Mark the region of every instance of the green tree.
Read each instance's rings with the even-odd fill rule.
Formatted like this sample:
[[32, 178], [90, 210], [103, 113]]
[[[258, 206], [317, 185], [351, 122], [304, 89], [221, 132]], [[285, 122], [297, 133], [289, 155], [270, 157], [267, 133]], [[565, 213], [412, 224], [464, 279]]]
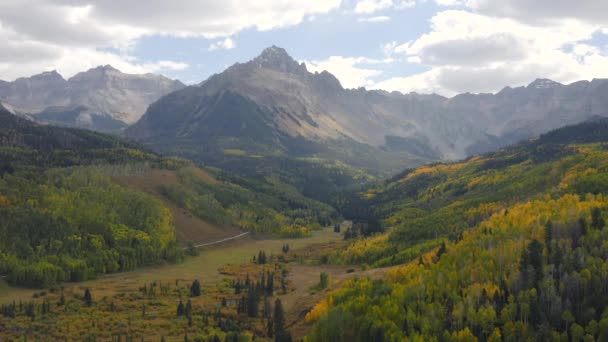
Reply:
[[192, 316], [193, 312], [192, 303], [190, 299], [189, 299], [186, 306], [185, 310], [185, 314], [188, 320], [189, 327], [190, 326], [192, 326], [193, 320]]
[[599, 208], [594, 208], [591, 213], [592, 219], [591, 224], [591, 228], [598, 230], [599, 230], [603, 229], [605, 225], [605, 221], [602, 216]]
[[83, 298], [84, 301], [86, 305], [90, 307], [93, 303], [93, 299], [89, 288], [86, 288], [85, 291]]
[[176, 314], [179, 317], [183, 316], [185, 313], [185, 308], [183, 303], [181, 299], [177, 307]]
[[285, 329], [285, 315], [281, 300], [277, 298], [275, 302], [274, 308], [273, 323], [273, 327], [275, 335], [275, 341], [282, 341], [280, 342], [287, 341], [291, 341], [291, 336]]
[[328, 287], [329, 285], [329, 276], [326, 272], [322, 272], [320, 273], [320, 277], [319, 286], [318, 284], [319, 289], [324, 289]]
[[190, 296], [193, 297], [197, 297], [201, 295], [201, 285], [198, 279], [195, 279], [192, 283], [190, 289]]

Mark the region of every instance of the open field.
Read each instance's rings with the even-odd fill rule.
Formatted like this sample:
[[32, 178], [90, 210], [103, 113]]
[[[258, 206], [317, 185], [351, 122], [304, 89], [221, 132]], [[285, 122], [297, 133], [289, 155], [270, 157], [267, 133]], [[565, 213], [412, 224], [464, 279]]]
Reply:
[[[312, 237], [299, 239], [270, 239], [258, 240], [248, 236], [222, 244], [200, 249], [200, 255], [186, 258], [183, 263], [148, 267], [129, 272], [118, 273], [109, 275], [93, 280], [80, 283], [68, 283], [63, 285], [67, 287], [87, 287], [95, 290], [98, 295], [114, 295], [118, 289], [133, 287], [138, 287], [145, 283], [158, 280], [166, 282], [178, 279], [200, 279], [203, 284], [215, 284], [222, 280], [223, 276], [218, 272], [219, 268], [227, 264], [240, 264], [250, 262], [253, 256], [262, 250], [269, 254], [280, 254], [282, 246], [287, 243], [293, 250], [316, 244], [330, 242], [336, 242], [342, 240], [342, 235], [334, 233], [332, 228], [327, 228], [320, 231], [314, 232]], [[5, 303], [14, 300], [22, 300], [31, 299], [33, 294], [39, 291], [11, 287], [7, 286], [4, 280], [0, 280], [0, 303]]]
[[[189, 257], [181, 264], [164, 265], [144, 268], [135, 271], [108, 275], [92, 281], [64, 284], [65, 298], [76, 298], [78, 303], [86, 287], [90, 290], [98, 304], [91, 309], [81, 308], [79, 314], [63, 312], [57, 319], [60, 325], [54, 330], [54, 334], [61, 334], [70, 324], [71, 320], [96, 315], [100, 318], [98, 325], [93, 323], [91, 330], [103, 341], [107, 338], [106, 331], [124, 331], [119, 317], [106, 316], [109, 305], [116, 305], [116, 315], [140, 314], [142, 305], [150, 305], [146, 319], [137, 318], [129, 322], [128, 331], [154, 341], [160, 338], [160, 332], [165, 331], [171, 341], [188, 329], [183, 321], [176, 321], [174, 317], [174, 305], [180, 296], [175, 293], [146, 300], [139, 291], [143, 287], [152, 284], [169, 284], [173, 291], [186, 294], [193, 279], [199, 279], [205, 288], [203, 296], [191, 299], [198, 316], [201, 311], [216, 310], [221, 297], [236, 298], [228, 284], [238, 277], [242, 281], [248, 274], [255, 278], [261, 269], [272, 269], [278, 265], [258, 265], [251, 262], [253, 256], [262, 250], [268, 255], [281, 255], [292, 261], [287, 264], [289, 285], [287, 294], [276, 292], [284, 306], [288, 325], [293, 332], [296, 340], [307, 333], [310, 326], [304, 323], [302, 311], [311, 307], [325, 295], [326, 291], [311, 293], [310, 288], [318, 282], [320, 271], [331, 275], [330, 289], [335, 288], [345, 280], [357, 276], [360, 272], [346, 273], [346, 266], [303, 264], [299, 262], [310, 262], [313, 257], [312, 251], [325, 252], [341, 244], [343, 236], [333, 232], [332, 227], [314, 232], [311, 238], [295, 239], [257, 240], [249, 236], [201, 249], [198, 256]], [[38, 296], [41, 290], [8, 287], [4, 280], [0, 280], [0, 303], [27, 302]], [[60, 290], [37, 299], [47, 298], [54, 303], [58, 301]], [[18, 329], [18, 321], [5, 321], [7, 328]], [[290, 252], [286, 255], [280, 250], [284, 244], [289, 244]], [[263, 328], [258, 321], [251, 320], [255, 331]], [[230, 316], [236, 307], [230, 306], [223, 311]], [[146, 328], [153, 320], [159, 321], [153, 329]], [[86, 330], [78, 331], [79, 336], [86, 337]], [[199, 331], [191, 327], [191, 333]], [[225, 270], [234, 270], [233, 275]], [[48, 324], [44, 319], [40, 324]], [[84, 325], [91, 324], [85, 320]], [[54, 304], [57, 310], [62, 310]]]

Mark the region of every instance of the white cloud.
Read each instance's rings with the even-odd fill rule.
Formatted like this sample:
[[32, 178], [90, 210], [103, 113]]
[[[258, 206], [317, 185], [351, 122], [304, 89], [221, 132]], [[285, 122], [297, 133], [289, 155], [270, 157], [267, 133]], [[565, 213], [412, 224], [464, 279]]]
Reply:
[[358, 18], [357, 21], [360, 22], [378, 23], [387, 22], [388, 22], [392, 19], [388, 16], [376, 16], [372, 17], [366, 17]]
[[435, 0], [435, 4], [436, 3], [440, 6], [461, 6], [466, 4], [467, 2], [467, 0]]
[[146, 63], [142, 64], [143, 68], [151, 71], [152, 72], [159, 72], [168, 70], [169, 71], [175, 71], [184, 70], [188, 68], [189, 64], [185, 63], [172, 61], [168, 60], [161, 60], [156, 62], [150, 63]]
[[381, 45], [381, 49], [384, 55], [389, 57], [393, 55], [397, 46], [397, 42], [395, 41], [394, 41]]
[[458, 92], [495, 92], [507, 85], [517, 86], [526, 84], [537, 78], [549, 78], [565, 83], [583, 79], [588, 79], [608, 76], [608, 59], [599, 48], [586, 43], [600, 28], [593, 23], [567, 19], [541, 26], [525, 23], [509, 18], [499, 18], [463, 11], [450, 10], [437, 13], [431, 20], [431, 30], [413, 41], [398, 45], [392, 44], [388, 47], [396, 54], [404, 54], [407, 61], [411, 63], [419, 63], [430, 67], [430, 71], [407, 77], [396, 77], [374, 84], [374, 87], [405, 92], [430, 90], [446, 95], [452, 95]]
[[393, 6], [392, 0], [361, 0], [356, 4], [355, 9], [356, 13], [368, 14], [376, 12], [382, 10], [387, 9]]
[[396, 0], [394, 4], [395, 8], [398, 9], [405, 9], [414, 7], [416, 4], [416, 0]]
[[14, 63], [0, 61], [0, 73], [5, 79], [12, 80], [25, 75], [32, 75], [43, 71], [58, 70], [60, 74], [67, 78], [79, 72], [102, 65], [109, 64], [126, 73], [141, 74], [150, 72], [163, 73], [169, 71], [181, 70], [186, 69], [189, 65], [185, 63], [164, 60], [152, 62], [142, 62], [131, 56], [125, 55], [118, 55], [106, 52], [96, 51], [86, 48], [67, 48], [58, 52], [59, 57], [46, 60], [39, 60], [30, 62], [24, 61], [20, 62], [18, 69], [14, 67]]
[[393, 8], [396, 9], [401, 9], [410, 8], [416, 5], [416, 0], [359, 0], [356, 4], [354, 9], [355, 13], [362, 14], [371, 14], [376, 12]]
[[316, 61], [306, 62], [308, 69], [313, 72], [318, 72], [327, 71], [331, 73], [339, 79], [343, 87], [348, 88], [355, 88], [372, 85], [373, 83], [372, 78], [381, 74], [380, 70], [371, 69], [361, 66], [363, 64], [374, 64], [387, 62], [384, 60], [375, 60], [361, 57], [357, 58], [353, 57], [332, 56], [327, 59], [322, 61]]
[[229, 37], [225, 38], [226, 39], [211, 44], [208, 49], [209, 51], [222, 50], [229, 50], [235, 48], [236, 46], [235, 42]]
[[437, 76], [435, 70], [429, 71], [405, 77], [393, 77], [374, 84], [369, 87], [372, 89], [380, 89], [390, 91], [398, 91], [404, 93], [414, 92], [423, 93], [437, 93], [445, 95], [451, 95], [451, 93], [447, 93], [439, 87], [436, 81]]
[[473, 36], [443, 39], [436, 40], [432, 39], [420, 39], [406, 48], [406, 53], [419, 57], [421, 63], [432, 65], [480, 65], [502, 61], [521, 60], [527, 56], [531, 42], [520, 37], [516, 37], [508, 32], [496, 32], [489, 34], [473, 35]]
[[[68, 76], [74, 73], [74, 66], [94, 63], [111, 64], [122, 70], [139, 70], [145, 72], [170, 69], [175, 66], [184, 67], [177, 62], [171, 67], [165, 62], [146, 63], [136, 60], [129, 55], [130, 50], [143, 36], [164, 35], [184, 37], [224, 38], [246, 29], [253, 29], [264, 31], [296, 25], [311, 16], [326, 13], [339, 7], [341, 0], [224, 0], [220, 2], [209, 0], [176, 0], [171, 2], [160, 0], [101, 1], [87, 0], [32, 0], [0, 1], [0, 38], [3, 42], [3, 49], [0, 53], [0, 79], [9, 79], [53, 68]], [[229, 47], [224, 39], [222, 47]], [[119, 53], [109, 53], [110, 49]]]
[[466, 4], [478, 13], [491, 16], [495, 16], [515, 19], [522, 22], [546, 25], [551, 23], [555, 23], [559, 24], [562, 20], [572, 19], [591, 24], [591, 23], [601, 25], [605, 27], [608, 26], [608, 1], [602, 0], [587, 0], [583, 1], [563, 0], [502, 0], [498, 1], [492, 0], [468, 0]]

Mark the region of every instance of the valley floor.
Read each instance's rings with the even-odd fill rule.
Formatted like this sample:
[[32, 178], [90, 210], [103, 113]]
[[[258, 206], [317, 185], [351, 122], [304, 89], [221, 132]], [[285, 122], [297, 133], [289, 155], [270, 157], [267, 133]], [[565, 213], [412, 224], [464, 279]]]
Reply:
[[[67, 297], [76, 297], [86, 289], [90, 289], [96, 300], [104, 298], [124, 298], [143, 286], [153, 283], [170, 284], [189, 284], [195, 279], [199, 279], [204, 288], [223, 287], [227, 282], [232, 270], [240, 269], [253, 270], [252, 258], [260, 251], [264, 251], [269, 255], [280, 255], [282, 246], [289, 243], [292, 260], [287, 265], [289, 269], [288, 280], [290, 287], [288, 293], [279, 295], [285, 309], [287, 325], [296, 339], [303, 337], [310, 330], [310, 325], [305, 324], [304, 317], [307, 312], [330, 291], [340, 286], [345, 280], [362, 275], [382, 275], [384, 270], [378, 269], [363, 271], [345, 266], [329, 265], [320, 265], [308, 258], [320, 250], [334, 248], [343, 242], [343, 234], [336, 233], [329, 227], [315, 232], [311, 237], [298, 239], [256, 239], [249, 235], [199, 249], [201, 255], [187, 257], [183, 263], [148, 267], [133, 271], [107, 275], [94, 280], [78, 283], [66, 283], [63, 290]], [[0, 304], [5, 304], [22, 301], [27, 302], [39, 296], [40, 290], [9, 287], [4, 280], [0, 279]], [[329, 274], [331, 280], [328, 288], [322, 291], [311, 290], [318, 282], [321, 271]], [[45, 293], [46, 297], [55, 302], [58, 296], [58, 291], [54, 293]], [[216, 293], [208, 299], [216, 302], [218, 298]]]

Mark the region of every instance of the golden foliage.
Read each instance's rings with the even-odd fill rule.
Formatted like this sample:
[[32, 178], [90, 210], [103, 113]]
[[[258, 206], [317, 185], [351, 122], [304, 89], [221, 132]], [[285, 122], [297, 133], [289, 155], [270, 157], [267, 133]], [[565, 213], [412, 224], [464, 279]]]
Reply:
[[316, 304], [310, 312], [306, 314], [305, 319], [306, 323], [312, 323], [316, 321], [327, 313], [332, 306], [333, 308], [334, 301], [333, 296], [329, 295], [327, 298]]
[[10, 205], [10, 201], [5, 197], [6, 196], [0, 195], [0, 207], [6, 207]]
[[452, 173], [457, 171], [469, 165], [467, 161], [462, 163], [447, 164], [425, 165], [420, 167], [411, 172], [406, 176], [399, 182], [406, 182], [420, 175], [425, 174], [436, 175], [442, 173]]

